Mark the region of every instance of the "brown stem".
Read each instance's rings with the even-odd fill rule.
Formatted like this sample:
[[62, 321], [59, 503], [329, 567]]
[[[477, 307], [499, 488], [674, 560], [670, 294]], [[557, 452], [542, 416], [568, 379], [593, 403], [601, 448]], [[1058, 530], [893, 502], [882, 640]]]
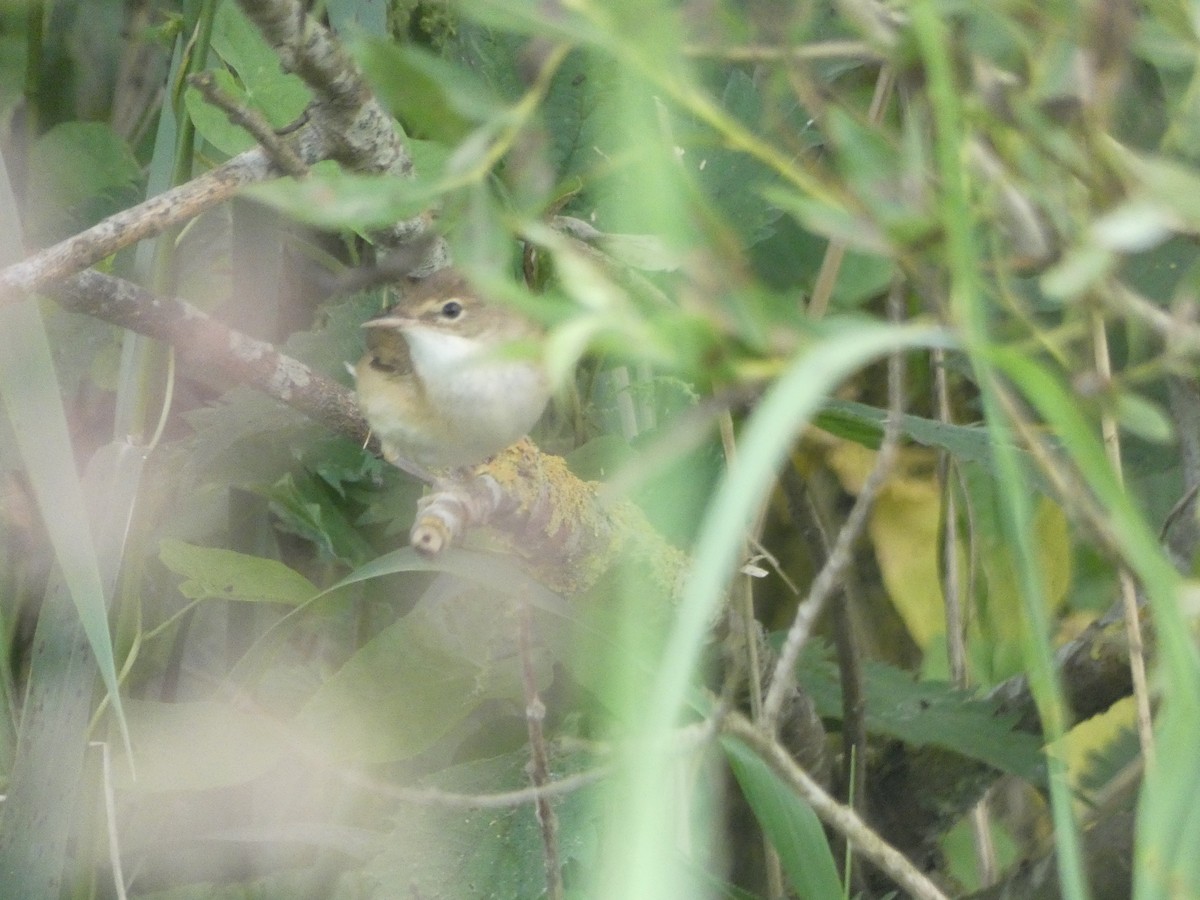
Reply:
[[70, 311], [83, 313], [173, 345], [182, 362], [211, 377], [252, 387], [299, 411], [333, 431], [365, 445], [370, 434], [351, 391], [264, 342], [238, 332], [180, 299], [161, 298], [130, 282], [90, 270], [68, 278], [53, 289], [60, 304]]
[[[540, 789], [550, 782], [547, 751], [543, 729], [546, 708], [539, 693], [533, 659], [533, 629], [532, 604], [522, 601], [519, 612], [519, 649], [526, 706], [526, 720], [530, 746], [529, 774], [534, 787]], [[543, 845], [543, 858], [548, 900], [563, 900], [565, 890], [562, 878], [558, 845], [558, 820], [551, 801], [544, 793], [538, 793], [534, 802], [536, 816], [540, 827]]]
[[273, 172], [268, 156], [258, 147], [239, 155], [188, 182], [111, 216], [93, 226], [0, 271], [0, 303], [18, 299], [23, 293], [40, 290], [55, 281], [83, 270], [123, 249], [191, 219], [208, 209], [230, 198], [245, 185], [267, 179]]
[[308, 174], [309, 167], [289, 145], [283, 140], [260, 112], [245, 103], [241, 103], [218, 86], [211, 72], [207, 71], [189, 76], [188, 83], [199, 91], [206, 101], [224, 111], [231, 122], [247, 131], [268, 155], [279, 170], [295, 177], [302, 177]]

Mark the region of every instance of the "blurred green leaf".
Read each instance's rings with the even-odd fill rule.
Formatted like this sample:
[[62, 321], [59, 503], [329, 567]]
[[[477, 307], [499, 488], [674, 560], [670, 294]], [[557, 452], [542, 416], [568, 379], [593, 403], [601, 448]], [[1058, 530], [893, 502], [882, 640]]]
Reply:
[[302, 113], [312, 96], [304, 81], [297, 76], [283, 71], [277, 57], [256, 28], [235, 3], [220, 3], [215, 17], [212, 38], [212, 48], [237, 73], [242, 89], [234, 94], [262, 113], [273, 126], [280, 128], [295, 121]]
[[[367, 866], [365, 877], [375, 890], [385, 893], [397, 883], [425, 897], [461, 897], [536, 898], [544, 895], [543, 846], [540, 828], [533, 809], [528, 804], [501, 809], [458, 809], [432, 805], [404, 804], [383, 851]], [[599, 850], [600, 787], [592, 785], [554, 799], [560, 862], [569, 872], [589, 871], [596, 863]], [[424, 781], [423, 787], [456, 794], [479, 795], [527, 787], [528, 754], [524, 751], [449, 767]], [[584, 771], [594, 762], [583, 756], [554, 754], [549, 761], [554, 779]]]
[[[76, 608], [123, 734], [127, 734], [108, 619], [108, 600], [90, 524], [88, 507], [77, 471], [70, 433], [48, 339], [36, 299], [30, 298], [0, 305], [0, 393], [39, 511], [67, 589]], [[22, 255], [20, 220], [2, 155], [0, 158], [0, 265], [16, 262]]]
[[452, 64], [414, 44], [401, 45], [375, 38], [361, 38], [351, 45], [352, 52], [384, 104], [413, 136], [452, 144], [462, 140], [477, 125], [501, 115], [506, 109], [502, 100], [467, 70]]
[[303, 223], [329, 230], [352, 230], [364, 232], [385, 227], [421, 213], [435, 202], [444, 189], [429, 181], [392, 176], [346, 173], [336, 167], [318, 166], [303, 180], [283, 179], [247, 187], [245, 194], [273, 207]]
[[1200, 790], [1200, 757], [1194, 752], [1198, 731], [1194, 704], [1167, 704], [1161, 711], [1156, 724], [1156, 765], [1148, 772], [1139, 798], [1134, 895], [1139, 900], [1174, 900], [1179, 897], [1200, 896], [1200, 857], [1193, 851], [1200, 839], [1200, 813], [1192, 800]]
[[1117, 418], [1121, 427], [1131, 433], [1145, 440], [1162, 445], [1171, 443], [1175, 439], [1176, 430], [1173, 422], [1162, 408], [1148, 399], [1132, 392], [1122, 391], [1117, 398]]
[[336, 673], [324, 682], [300, 712], [295, 724], [332, 760], [372, 764], [404, 760], [423, 752], [460, 725], [482, 700], [475, 688], [480, 669], [447, 651], [437, 636], [424, 629], [418, 620], [405, 618], [384, 629], [356, 652]]
[[137, 199], [137, 190], [142, 181], [141, 169], [126, 143], [107, 124], [96, 122], [65, 122], [52, 128], [35, 141], [29, 155], [28, 189], [33, 202], [30, 209], [34, 214], [27, 227], [41, 242], [61, 238], [74, 229], [88, 226]]
[[289, 750], [287, 739], [276, 724], [262, 716], [212, 701], [165, 703], [131, 699], [128, 712], [137, 774], [136, 780], [129, 777], [129, 765], [114, 765], [118, 789], [144, 794], [209, 790], [243, 784], [265, 774], [276, 766]]
[[822, 900], [840, 897], [844, 894], [836, 863], [831, 852], [822, 824], [810, 807], [785, 785], [761, 758], [736, 738], [725, 736], [720, 739], [720, 744], [761, 828], [771, 841], [788, 876], [792, 888], [802, 900]]
[[[1014, 730], [1015, 717], [1001, 715], [996, 704], [941, 682], [915, 681], [910, 673], [879, 663], [868, 663], [866, 670], [866, 722], [869, 733], [901, 740], [916, 747], [934, 745], [986, 763], [1035, 784], [1045, 784], [1046, 775], [1040, 740], [1030, 734]], [[837, 673], [832, 664], [809, 657], [802, 664], [804, 685], [811, 695], [821, 716], [836, 719], [842, 716], [841, 691]]]
[[172, 539], [165, 539], [160, 542], [159, 558], [167, 568], [186, 579], [178, 588], [183, 595], [192, 600], [213, 599], [277, 603], [296, 605], [312, 598], [319, 591], [309, 580], [281, 562], [225, 549], [198, 546]]

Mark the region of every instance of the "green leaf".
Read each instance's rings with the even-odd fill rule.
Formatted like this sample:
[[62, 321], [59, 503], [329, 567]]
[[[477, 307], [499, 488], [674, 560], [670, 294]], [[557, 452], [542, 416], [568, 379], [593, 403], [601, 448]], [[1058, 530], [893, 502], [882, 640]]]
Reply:
[[799, 194], [789, 189], [768, 185], [762, 189], [763, 195], [772, 203], [790, 215], [803, 227], [819, 235], [842, 242], [848, 247], [864, 253], [888, 257], [893, 251], [888, 237], [875, 220], [856, 213], [843, 206], [837, 206]]
[[216, 599], [256, 602], [267, 602], [295, 605], [305, 602], [318, 593], [318, 589], [305, 577], [277, 560], [253, 556], [225, 549], [197, 546], [173, 539], [165, 539], [160, 542], [160, 559], [167, 568], [187, 579], [178, 588], [184, 596], [193, 600]]
[[408, 133], [450, 144], [459, 142], [478, 125], [503, 113], [505, 109], [502, 100], [465, 68], [453, 65], [416, 45], [401, 45], [381, 39], [363, 38], [350, 45], [352, 52], [388, 110], [404, 124]]
[[1196, 753], [1197, 726], [1192, 708], [1186, 704], [1174, 704], [1168, 700], [1156, 723], [1156, 764], [1149, 770], [1139, 799], [1134, 896], [1140, 900], [1171, 900], [1175, 898], [1200, 896], [1200, 855], [1194, 853], [1200, 839], [1200, 809], [1194, 801], [1200, 789], [1200, 758]]
[[212, 48], [237, 74], [243, 90], [235, 94], [265, 115], [268, 121], [277, 128], [290, 124], [300, 116], [312, 96], [304, 81], [296, 75], [284, 72], [274, 51], [265, 41], [258, 30], [235, 3], [221, 3], [215, 18], [212, 37]]
[[[197, 133], [221, 152], [231, 156], [248, 149], [255, 144], [254, 138], [241, 127], [232, 123], [224, 111], [208, 103], [197, 89], [189, 85], [184, 92], [184, 102]], [[214, 82], [226, 92], [236, 98], [242, 93], [227, 70], [219, 70], [214, 73]]]
[[1162, 408], [1148, 399], [1132, 392], [1122, 391], [1117, 398], [1117, 418], [1122, 428], [1143, 439], [1158, 444], [1170, 444], [1175, 438], [1175, 426]]
[[[765, 199], [762, 189], [778, 180], [778, 175], [748, 154], [715, 143], [706, 131], [684, 139], [686, 148], [679, 161], [716, 205], [722, 225], [732, 228], [748, 247], [767, 239], [773, 232], [772, 224], [784, 213]], [[728, 78], [721, 99], [722, 108], [749, 127], [755, 128], [762, 115], [762, 102], [755, 82], [742, 70], [736, 68]], [[805, 143], [802, 136], [798, 143]]]
[[447, 651], [440, 640], [410, 616], [384, 629], [353, 655], [332, 677], [325, 681], [300, 712], [295, 723], [334, 760], [372, 764], [408, 759], [429, 748], [464, 721], [481, 700], [475, 688], [480, 669]]
[[[107, 598], [88, 515], [88, 507], [77, 472], [72, 445], [49, 343], [36, 299], [0, 304], [0, 394], [31, 486], [64, 581], [71, 596], [126, 740], [127, 729], [120, 695], [108, 618]], [[16, 203], [0, 155], [0, 266], [17, 261], [23, 254]]]
[[825, 900], [844, 896], [836, 864], [820, 821], [812, 809], [785, 784], [779, 778], [764, 761], [740, 740], [724, 735], [719, 741], [734, 774], [760, 825], [777, 852], [793, 888], [802, 900]]
[[206, 790], [242, 784], [266, 773], [275, 767], [288, 748], [285, 738], [277, 725], [265, 717], [236, 709], [226, 704], [207, 701], [172, 703], [131, 700], [127, 705], [137, 773], [136, 781], [130, 777], [128, 765], [113, 765], [118, 787], [139, 793]]
[[[432, 804], [404, 804], [382, 852], [366, 867], [363, 877], [374, 890], [370, 896], [390, 896], [395, 885], [402, 885], [415, 897], [455, 897], [536, 898], [545, 895], [542, 836], [533, 808], [528, 804], [498, 809], [459, 809]], [[595, 866], [599, 850], [599, 786], [588, 786], [553, 799], [557, 819], [560, 863], [574, 871], [589, 871]], [[525, 788], [528, 784], [528, 753], [523, 751], [446, 768], [427, 780], [423, 786], [457, 794], [478, 795]], [[595, 762], [583, 756], [552, 754], [548, 763], [555, 779], [584, 771]]]
[[32, 208], [35, 218], [28, 223], [29, 230], [41, 240], [48, 240], [80, 227], [90, 225], [134, 200], [136, 189], [142, 180], [141, 170], [127, 144], [106, 124], [95, 122], [66, 122], [55, 126], [37, 139], [29, 153], [28, 192], [36, 201]]
[[318, 165], [304, 180], [283, 179], [248, 187], [243, 193], [283, 212], [299, 221], [322, 229], [368, 231], [384, 227], [418, 214], [430, 207], [443, 190], [439, 185], [426, 181], [395, 176], [346, 173], [331, 165]]
[[[1046, 776], [1040, 741], [1032, 735], [1014, 730], [1015, 716], [1000, 716], [997, 705], [943, 682], [915, 681], [910, 673], [879, 663], [868, 663], [866, 670], [866, 723], [869, 733], [901, 740], [915, 747], [934, 745], [983, 762], [1035, 784], [1044, 784]], [[842, 714], [841, 688], [835, 668], [829, 662], [814, 662], [811, 657], [803, 661], [801, 678], [822, 717], [840, 719]]]
[[374, 552], [349, 519], [337, 495], [336, 486], [308, 473], [298, 474], [288, 473], [268, 488], [257, 488], [256, 491], [271, 500], [272, 510], [279, 518], [284, 529], [292, 532], [312, 542], [326, 554], [351, 566], [360, 564], [371, 557]]

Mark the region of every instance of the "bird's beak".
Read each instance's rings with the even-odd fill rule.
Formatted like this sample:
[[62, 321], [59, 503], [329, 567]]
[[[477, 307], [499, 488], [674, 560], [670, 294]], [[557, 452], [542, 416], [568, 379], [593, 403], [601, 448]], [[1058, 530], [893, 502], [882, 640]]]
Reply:
[[384, 328], [403, 329], [412, 325], [414, 320], [404, 316], [388, 315], [380, 316], [366, 321], [360, 326], [363, 328]]

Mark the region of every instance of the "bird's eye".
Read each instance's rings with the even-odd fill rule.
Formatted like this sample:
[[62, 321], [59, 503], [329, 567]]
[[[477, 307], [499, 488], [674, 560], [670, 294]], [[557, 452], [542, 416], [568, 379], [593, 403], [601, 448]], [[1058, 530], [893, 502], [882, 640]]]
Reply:
[[462, 304], [455, 300], [449, 300], [441, 308], [442, 317], [448, 320], [455, 320], [462, 314], [463, 310]]

